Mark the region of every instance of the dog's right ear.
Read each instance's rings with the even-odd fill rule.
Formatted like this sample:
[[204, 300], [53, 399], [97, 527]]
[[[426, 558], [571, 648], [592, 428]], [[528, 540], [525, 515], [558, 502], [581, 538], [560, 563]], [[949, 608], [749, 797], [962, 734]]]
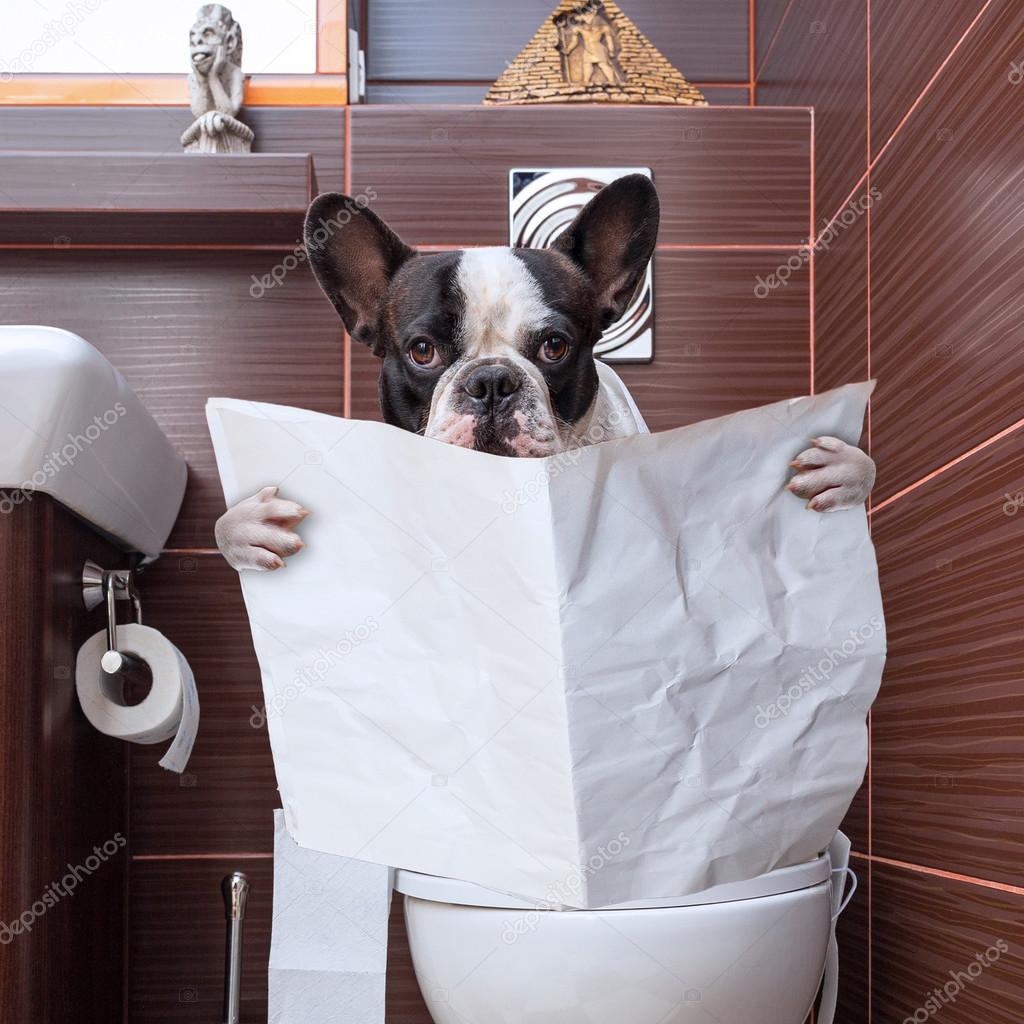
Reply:
[[660, 211], [658, 196], [652, 181], [644, 175], [632, 174], [617, 179], [600, 190], [579, 213], [571, 224], [549, 246], [569, 256], [594, 284], [597, 294], [599, 318], [602, 329], [619, 319], [625, 311], [652, 257], [657, 239]]
[[376, 355], [381, 355], [382, 340], [377, 336], [379, 314], [384, 295], [398, 269], [417, 252], [407, 245], [374, 213], [348, 196], [338, 193], [326, 193], [317, 197], [310, 206], [305, 220], [304, 237], [306, 252], [317, 281], [340, 315], [350, 336], [370, 346]]

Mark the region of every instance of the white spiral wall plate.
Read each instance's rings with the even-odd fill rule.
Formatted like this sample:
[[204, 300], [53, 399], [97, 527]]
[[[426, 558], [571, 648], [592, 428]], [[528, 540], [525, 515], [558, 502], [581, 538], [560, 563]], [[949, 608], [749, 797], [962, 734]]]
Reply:
[[[548, 246], [600, 189], [621, 176], [639, 173], [653, 179], [651, 169], [642, 167], [579, 168], [514, 168], [509, 171], [510, 246], [540, 248]], [[654, 353], [653, 265], [649, 264], [633, 298], [622, 318], [606, 330], [594, 351], [607, 362], [651, 362]]]

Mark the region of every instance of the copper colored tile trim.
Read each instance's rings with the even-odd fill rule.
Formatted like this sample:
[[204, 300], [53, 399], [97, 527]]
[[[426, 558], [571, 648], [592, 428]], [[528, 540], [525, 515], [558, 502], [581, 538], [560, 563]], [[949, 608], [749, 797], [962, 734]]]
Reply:
[[806, 247], [802, 245], [788, 244], [709, 244], [664, 243], [656, 245], [656, 251], [676, 251], [741, 252], [800, 252]]
[[890, 496], [872, 508], [872, 513], [876, 513], [889, 506], [898, 499], [913, 491], [979, 452], [983, 450], [1024, 426], [1024, 417], [991, 437], [975, 446], [906, 487]]
[[755, 76], [755, 85], [769, 58], [780, 34], [783, 27], [794, 4], [794, 0], [789, 0], [787, 7], [783, 13], [769, 42], [759, 66], [756, 71]]
[[[168, 75], [20, 74], [3, 84], [0, 106], [121, 106], [134, 107], [173, 106], [188, 107], [182, 75]], [[247, 75], [245, 102], [247, 106], [339, 106], [348, 102], [347, 83], [345, 74], [311, 74], [307, 75]]]
[[814, 228], [815, 206], [816, 164], [816, 127], [815, 112], [812, 107], [810, 123], [809, 168], [809, 225], [808, 238], [810, 243], [809, 258], [809, 354], [810, 394], [815, 394], [815, 239]]
[[[475, 79], [461, 79], [381, 78], [367, 77], [366, 82], [367, 87], [378, 86], [419, 88], [430, 87], [488, 87], [493, 84], [493, 80]], [[736, 81], [692, 82], [695, 87], [702, 90], [709, 89], [750, 89], [750, 81]]]
[[318, 74], [327, 73], [345, 74], [347, 70], [347, 5], [345, 0], [317, 0], [317, 40], [316, 69]]
[[[866, 318], [867, 374], [868, 380], [872, 379], [872, 354], [871, 350], [872, 334], [872, 298], [871, 285], [872, 263], [872, 208], [868, 206], [865, 223], [866, 237], [865, 271], [866, 279]], [[867, 412], [867, 431], [868, 453], [872, 452], [872, 403], [869, 397]], [[868, 192], [869, 196], [872, 184], [870, 171], [867, 178]], [[868, 507], [870, 513], [873, 507], [870, 495]]]
[[906, 123], [923, 101], [927, 94], [964, 43], [992, 5], [995, 0], [986, 0], [985, 4], [968, 26], [953, 48], [930, 79], [914, 102], [908, 109], [884, 144], [879, 150], [869, 167], [868, 172], [876, 164], [891, 144]]
[[104, 243], [69, 243], [58, 246], [52, 243], [0, 243], [0, 250], [37, 251], [113, 250], [148, 251], [184, 251], [188, 252], [201, 251], [259, 252], [288, 253], [293, 251], [294, 246], [270, 243], [201, 244], [125, 243], [116, 242]]
[[146, 854], [132, 855], [131, 860], [135, 862], [157, 861], [161, 862], [174, 861], [219, 860], [260, 860], [273, 859], [274, 854], [270, 852], [233, 852], [162, 854]]
[[851, 857], [875, 864], [880, 864], [925, 875], [976, 886], [1020, 896], [1024, 896], [1024, 887], [1012, 885], [978, 877], [951, 872], [910, 862], [852, 851]]
[[931, 89], [960, 48], [971, 34], [975, 27], [992, 5], [995, 0], [986, 0], [984, 7], [978, 13], [914, 102], [908, 109], [888, 139], [869, 164], [865, 172], [819, 234], [819, 237], [827, 231], [838, 218], [846, 207], [857, 195], [873, 170], [911, 117], [920, 106]]
[[747, 84], [749, 88], [748, 95], [748, 105], [753, 106], [757, 104], [755, 99], [756, 91], [756, 0], [749, 0], [748, 7], [748, 80]]
[[866, 167], [870, 168], [872, 145], [872, 130], [871, 126], [872, 102], [872, 0], [865, 0], [866, 8], [866, 76], [865, 80], [866, 120]]
[[[351, 339], [346, 329], [342, 325], [343, 361], [343, 416], [347, 418], [351, 417], [352, 401], [352, 380]], [[346, 106], [344, 112], [344, 192], [349, 195], [351, 191], [351, 108]]]
[[[806, 246], [791, 244], [707, 244], [659, 243], [656, 247], [656, 252], [738, 252], [742, 253], [757, 252], [776, 252], [781, 253], [802, 251]], [[419, 243], [407, 242], [411, 247], [426, 252], [449, 252], [467, 249], [491, 247], [485, 243], [441, 243], [425, 242]]]
[[[422, 113], [440, 113], [463, 110], [481, 110], [483, 105], [471, 103], [435, 104], [426, 102], [404, 104], [385, 103], [375, 104], [357, 104], [356, 108], [367, 108], [377, 112], [391, 109], [408, 110], [418, 110]], [[711, 110], [716, 112], [732, 110], [750, 114], [750, 106], [745, 104], [723, 105], [711, 105], [707, 107], [695, 107], [677, 108], [658, 104], [643, 105], [607, 102], [600, 105], [601, 110], [637, 109], [704, 111]], [[810, 111], [812, 107], [805, 104], [758, 104], [757, 109], [763, 111], [779, 111], [790, 113], [797, 111]], [[700, 88], [717, 89], [749, 89], [746, 82], [724, 83], [701, 83]], [[545, 104], [543, 109], [554, 110], [582, 110], [595, 108], [584, 104], [563, 103], [559, 104]], [[539, 107], [528, 105], [508, 105], [497, 109], [508, 111], [536, 111]], [[377, 85], [400, 86], [408, 83], [404, 81], [388, 81]], [[439, 83], [429, 82], [433, 86]]]
[[985, 0], [931, 0], [927, 18], [922, 18], [919, 10], [914, 10], [912, 4], [891, 1], [876, 3], [870, 13], [873, 21], [872, 84], [872, 117], [869, 126], [872, 150], [889, 136], [900, 118], [983, 4]]

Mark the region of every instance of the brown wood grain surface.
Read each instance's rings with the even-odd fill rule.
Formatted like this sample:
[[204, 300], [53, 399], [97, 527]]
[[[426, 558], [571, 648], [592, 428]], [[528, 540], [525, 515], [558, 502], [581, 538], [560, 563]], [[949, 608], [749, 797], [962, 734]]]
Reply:
[[158, 252], [56, 250], [28, 252], [0, 251], [0, 276], [6, 285], [0, 297], [0, 323], [43, 323], [73, 331], [88, 340], [115, 365], [189, 463], [189, 482], [183, 508], [168, 544], [172, 547], [211, 547], [214, 523], [224, 508], [204, 414], [205, 401], [212, 396], [243, 398], [304, 407], [338, 415], [342, 413], [343, 376], [341, 324], [304, 262], [283, 275], [282, 281], [261, 291], [258, 281], [281, 264], [281, 253], [200, 251]]
[[663, 203], [660, 243], [695, 245], [800, 245], [809, 232], [810, 112], [798, 109], [757, 111], [749, 108], [577, 108], [566, 106], [516, 108], [441, 107], [407, 108], [366, 106], [352, 110], [352, 191], [369, 195], [375, 209], [412, 245], [508, 244], [508, 170], [513, 167], [601, 166], [651, 168]]
[[816, 232], [839, 211], [866, 168], [867, 136], [867, 3], [861, 0], [795, 0], [780, 27], [772, 48], [758, 72], [757, 101], [759, 105], [813, 105], [815, 109], [815, 212]]
[[1024, 265], [1019, 256], [1019, 236], [1024, 227], [1024, 197], [1016, 170], [1024, 161], [1024, 135], [1007, 129], [1019, 115], [1023, 92], [1009, 80], [1011, 62], [1020, 58], [1020, 40], [1024, 34], [1024, 6], [996, 2], [878, 163], [872, 178], [882, 197], [872, 216], [872, 370], [880, 379], [873, 406], [873, 442], [879, 469], [878, 499], [887, 497], [1024, 417], [1019, 381], [1024, 323]]
[[311, 198], [313, 164], [308, 153], [280, 154], [206, 154], [198, 160], [194, 154], [76, 150], [65, 156], [46, 150], [0, 150], [0, 180], [4, 181], [0, 202], [0, 213], [38, 210], [124, 213], [172, 211], [182, 216], [190, 214], [290, 212], [303, 213]]
[[3, 616], [0, 637], [0, 858], [0, 994], [4, 1020], [104, 1024], [120, 1019], [124, 973], [124, 917], [127, 905], [127, 762], [125, 746], [96, 732], [85, 719], [75, 695], [75, 662], [79, 646], [101, 625], [101, 618], [86, 613], [81, 596], [80, 574], [86, 557], [111, 566], [124, 566], [123, 557], [46, 495], [5, 490], [0, 525], [0, 607]]
[[1006, 499], [1024, 488], [1024, 447], [1019, 437], [1008, 437], [874, 514], [873, 527], [889, 624], [889, 652], [885, 683], [873, 714], [873, 853], [1018, 886], [1024, 883], [1018, 852], [1024, 843], [1024, 694], [1019, 683], [1024, 641], [1017, 612], [1024, 586], [1024, 563], [1015, 555], [1024, 540], [1024, 513]]
[[[369, 0], [366, 42], [369, 76], [374, 79], [494, 80], [518, 54], [556, 7], [556, 0], [519, 0], [510, 4], [495, 0], [452, 0], [427, 4], [414, 0]], [[748, 0], [631, 0], [623, 6], [624, 12], [690, 81], [740, 81], [748, 79]]]
[[[841, 1024], [933, 1019], [959, 1023], [1016, 1021], [1024, 1006], [1019, 930], [1024, 896], [1019, 860], [1024, 752], [1018, 739], [1023, 709], [1018, 681], [1021, 639], [1015, 616], [1021, 580], [1016, 502], [1024, 481], [1017, 342], [1024, 324], [1016, 241], [1024, 211], [1018, 185], [1021, 137], [1012, 129], [1020, 110], [1019, 66], [1024, 10], [1004, 0], [939, 1], [927, 7], [904, 0], [841, 4], [825, 0], [758, 0], [759, 101], [814, 104], [818, 225], [850, 191], [873, 196], [873, 205], [817, 251], [814, 263], [815, 381], [820, 389], [869, 371], [879, 382], [871, 407], [871, 449], [879, 468], [872, 519], [889, 634], [889, 659], [871, 721], [871, 771], [844, 824], [854, 840], [862, 889], [839, 927], [843, 965]], [[998, 939], [1008, 943], [1009, 953], [959, 986], [960, 976]], [[767, 59], [765, 35], [772, 22], [779, 27]], [[954, 998], [935, 998], [949, 984]], [[862, 903], [869, 880], [870, 908]]]
[[[1024, 945], [1020, 896], [876, 863], [872, 869], [872, 995], [871, 1020], [878, 1024], [901, 1023], [908, 1018], [941, 1020], [945, 1024], [1017, 1024], [1024, 1016], [1024, 964], [1020, 952]], [[851, 1019], [850, 1024], [862, 1024], [864, 1017]]]

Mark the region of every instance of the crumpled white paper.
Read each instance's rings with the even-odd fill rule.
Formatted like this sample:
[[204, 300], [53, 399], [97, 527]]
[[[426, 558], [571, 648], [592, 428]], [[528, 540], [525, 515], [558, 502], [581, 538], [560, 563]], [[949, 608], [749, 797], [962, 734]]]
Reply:
[[301, 528], [308, 547], [275, 574], [241, 574], [263, 680], [272, 748], [289, 831], [305, 847], [480, 884], [557, 905], [591, 907], [687, 894], [810, 859], [829, 844], [863, 776], [867, 754], [866, 713], [877, 692], [886, 648], [875, 559], [863, 508], [821, 515], [785, 490], [789, 461], [820, 434], [857, 442], [871, 384], [858, 384], [654, 435], [628, 437], [542, 460], [507, 459], [453, 447], [390, 427], [275, 406], [212, 398], [207, 413], [227, 501], [231, 504], [271, 483], [314, 512]]
[[272, 941], [269, 964], [268, 1022], [274, 1024], [383, 1024], [385, 1017], [385, 984], [392, 873], [387, 867], [336, 857], [297, 846], [286, 831], [283, 812], [275, 811], [274, 891]]

